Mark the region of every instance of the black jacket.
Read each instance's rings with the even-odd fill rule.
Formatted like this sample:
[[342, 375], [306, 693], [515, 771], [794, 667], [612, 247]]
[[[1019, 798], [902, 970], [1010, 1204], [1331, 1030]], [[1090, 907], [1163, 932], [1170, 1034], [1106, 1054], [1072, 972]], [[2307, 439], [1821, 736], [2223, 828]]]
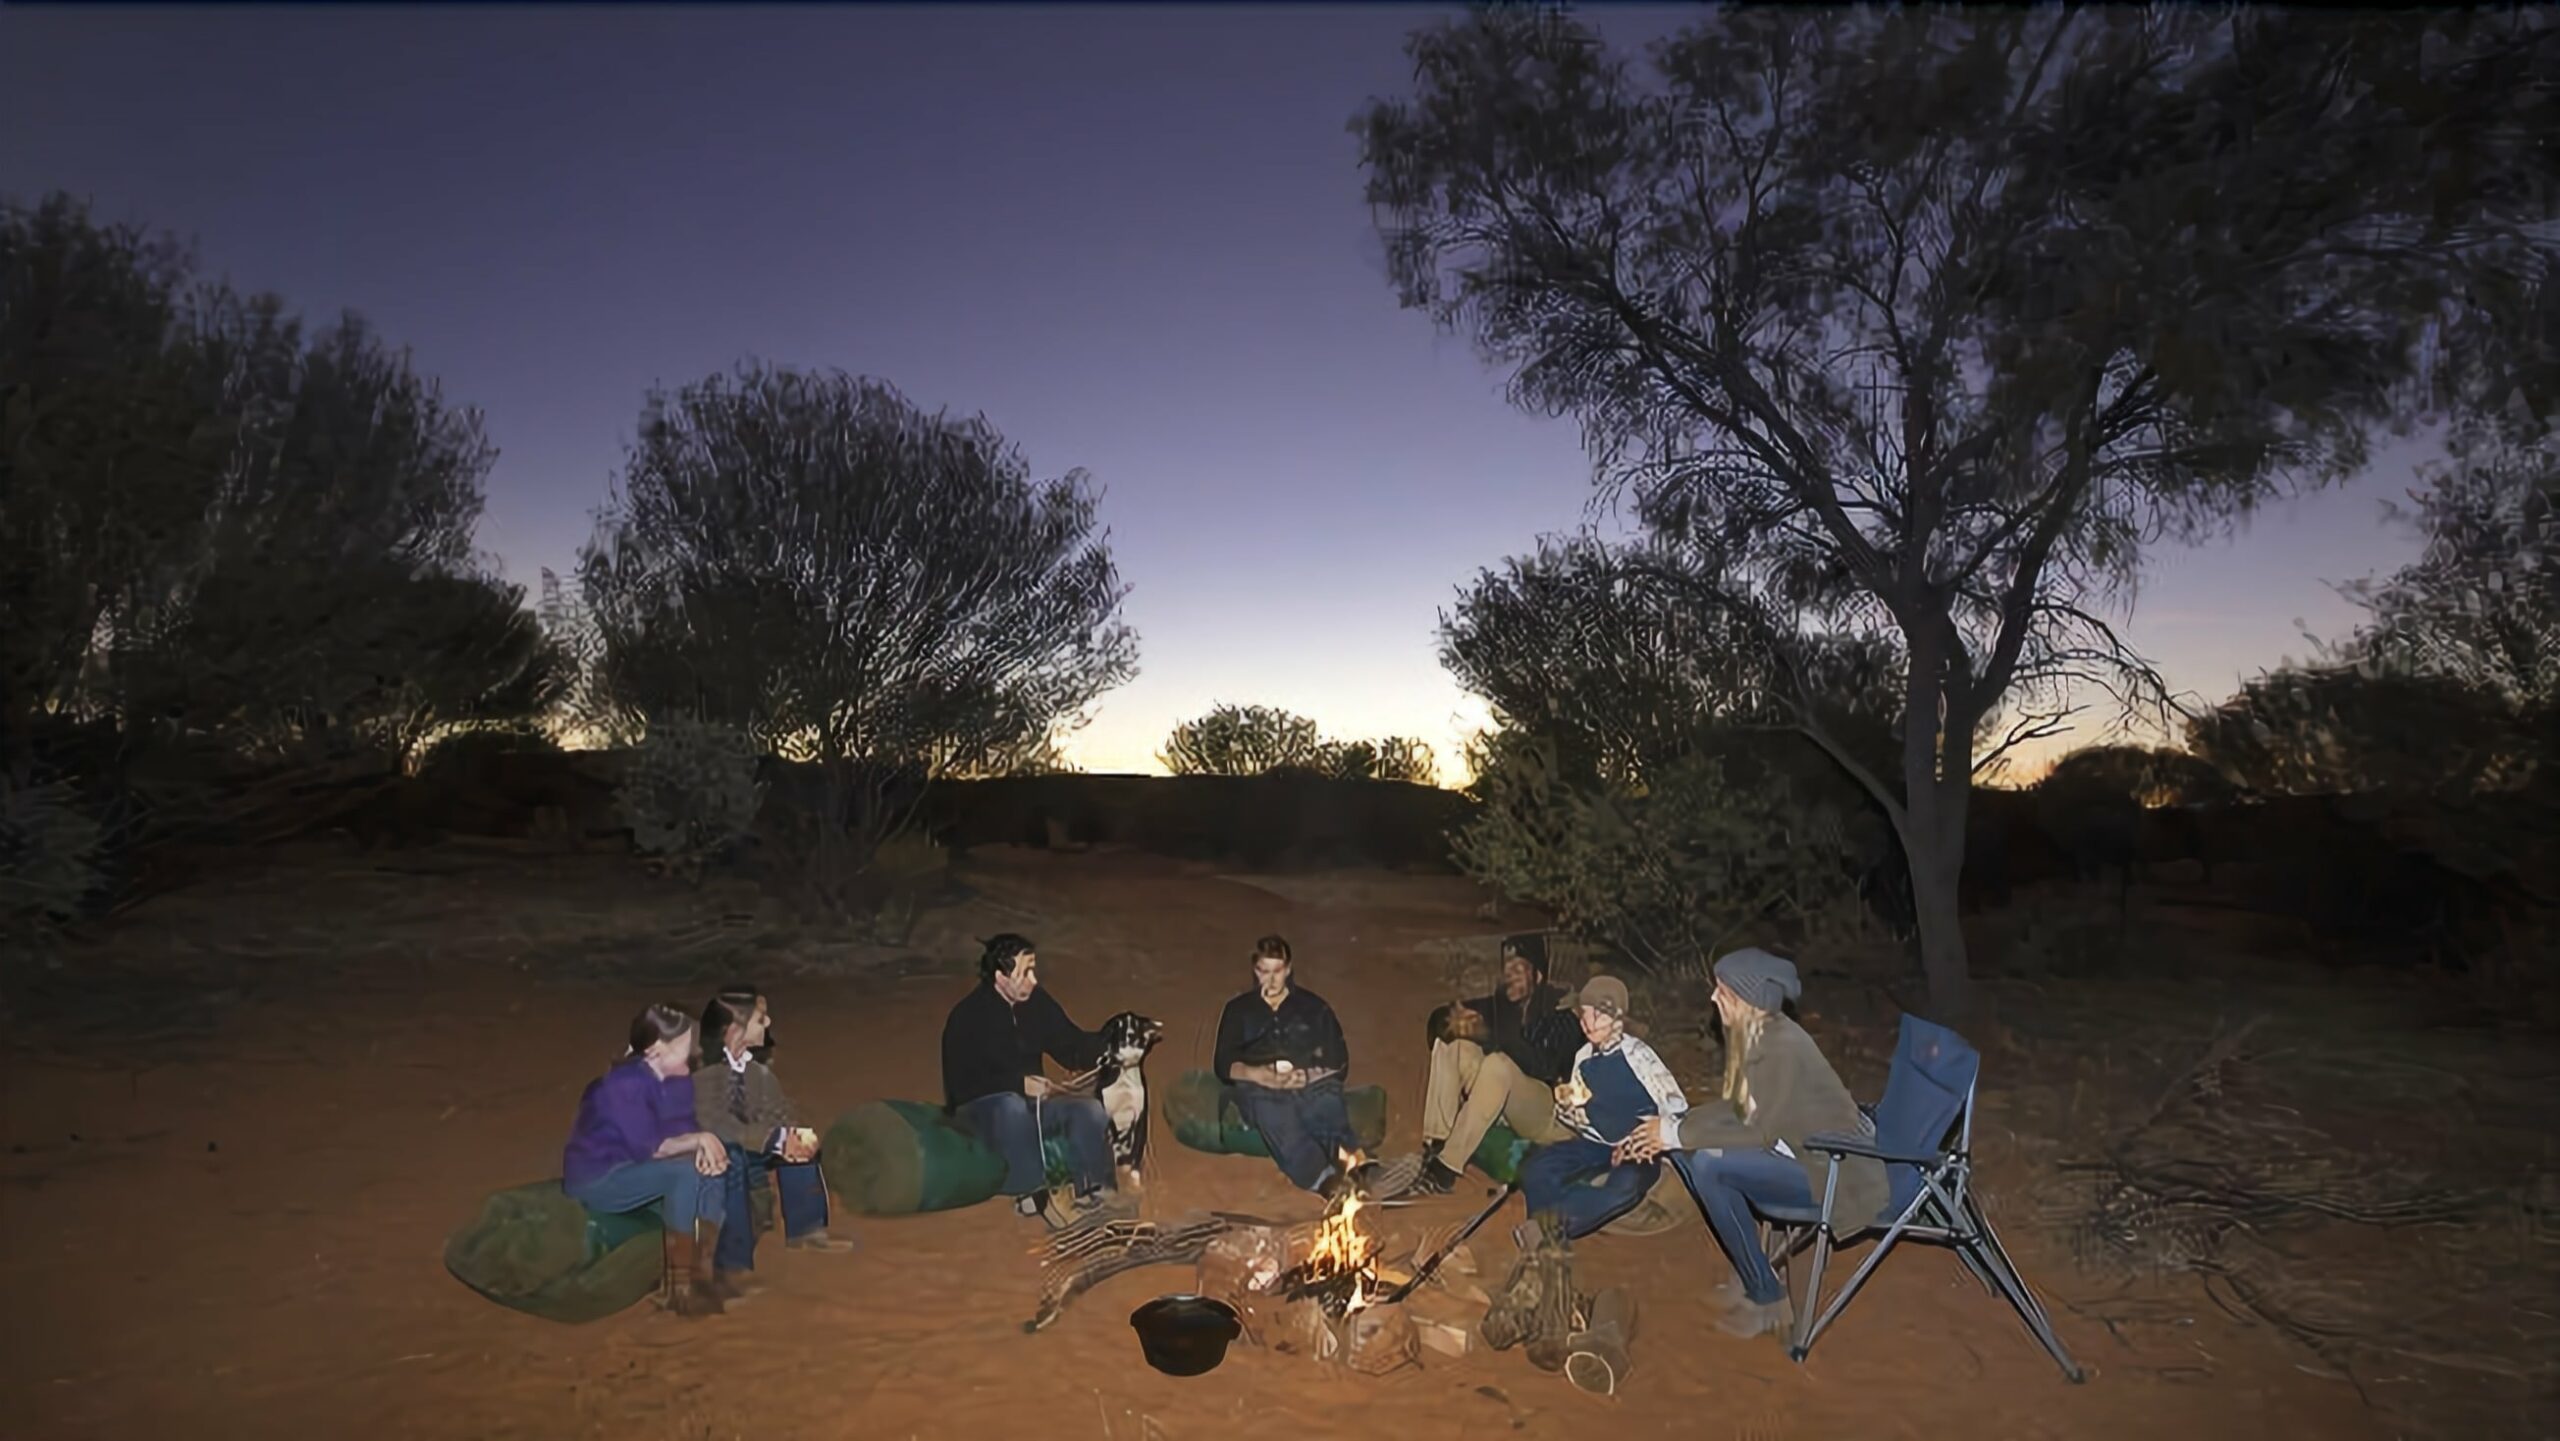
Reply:
[[1230, 1081], [1229, 1069], [1232, 1064], [1267, 1065], [1284, 1058], [1299, 1069], [1329, 1069], [1348, 1073], [1349, 1051], [1333, 1009], [1316, 993], [1293, 987], [1276, 1011], [1264, 1002], [1258, 990], [1249, 990], [1229, 1000], [1221, 1015], [1213, 1061], [1214, 1074], [1221, 1083]]
[[950, 1011], [942, 1037], [942, 1060], [947, 1110], [991, 1094], [1021, 1093], [1023, 1078], [1040, 1073], [1044, 1052], [1072, 1071], [1087, 1069], [1100, 1058], [1102, 1037], [1079, 1029], [1045, 988], [1036, 990], [1018, 1006], [1008, 1002], [984, 981]]
[[[1561, 1083], [1584, 1039], [1576, 1014], [1559, 1008], [1564, 994], [1554, 987], [1541, 985], [1521, 1005], [1512, 1005], [1500, 992], [1467, 1001], [1463, 1004], [1486, 1018], [1486, 1030], [1479, 1043], [1488, 1051], [1508, 1055], [1525, 1074], [1550, 1085]], [[1429, 1025], [1432, 1040], [1444, 1038], [1449, 1006], [1433, 1011]]]

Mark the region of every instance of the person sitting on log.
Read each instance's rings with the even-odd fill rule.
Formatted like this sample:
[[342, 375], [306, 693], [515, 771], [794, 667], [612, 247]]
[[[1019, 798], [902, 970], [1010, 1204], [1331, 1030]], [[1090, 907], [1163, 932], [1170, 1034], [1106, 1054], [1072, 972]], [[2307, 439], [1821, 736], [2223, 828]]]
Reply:
[[1530, 933], [1507, 937], [1502, 944], [1501, 985], [1494, 993], [1439, 1009], [1431, 1018], [1431, 1058], [1423, 1113], [1424, 1166], [1414, 1190], [1444, 1195], [1455, 1187], [1483, 1139], [1497, 1120], [1534, 1145], [1566, 1140], [1573, 1134], [1557, 1120], [1552, 1089], [1562, 1078], [1582, 1037], [1563, 993], [1546, 983], [1547, 966], [1543, 936]]
[[1633, 1137], [1656, 1137], [1660, 1120], [1677, 1121], [1689, 1108], [1680, 1086], [1650, 1046], [1626, 1031], [1629, 995], [1623, 980], [1601, 974], [1586, 981], [1573, 1000], [1585, 1041], [1573, 1058], [1566, 1081], [1556, 1088], [1556, 1120], [1573, 1133], [1568, 1139], [1533, 1149], [1520, 1168], [1520, 1184], [1532, 1218], [1513, 1233], [1523, 1251], [1535, 1247], [1539, 1218], [1553, 1216], [1568, 1241], [1596, 1231], [1635, 1206], [1652, 1187], [1659, 1171], [1650, 1154], [1637, 1158], [1623, 1144]]
[[563, 1192], [592, 1211], [613, 1215], [657, 1205], [662, 1222], [668, 1309], [689, 1320], [724, 1312], [713, 1263], [725, 1217], [724, 1176], [730, 1161], [721, 1140], [697, 1126], [691, 1069], [696, 1027], [686, 1014], [673, 1006], [652, 1005], [632, 1021], [625, 1057], [585, 1088], [563, 1156]]
[[1344, 1178], [1338, 1158], [1358, 1147], [1345, 1105], [1344, 1083], [1349, 1063], [1348, 1047], [1333, 1008], [1314, 992], [1292, 986], [1292, 960], [1289, 942], [1275, 934], [1257, 940], [1252, 955], [1255, 987], [1228, 1000], [1221, 1014], [1212, 1065], [1245, 1122], [1257, 1131], [1281, 1171], [1299, 1188], [1328, 1196]]
[[[1759, 1243], [1753, 1204], [1811, 1206], [1826, 1184], [1827, 1162], [1806, 1140], [1822, 1132], [1872, 1134], [1872, 1127], [1812, 1038], [1782, 1008], [1801, 993], [1794, 963], [1759, 948], [1745, 948], [1716, 961], [1714, 999], [1725, 1035], [1724, 1105], [1707, 1107], [1661, 1124], [1622, 1149], [1631, 1160], [1666, 1156], [1681, 1175], [1736, 1272], [1719, 1291], [1725, 1313], [1716, 1324], [1725, 1333], [1746, 1338], [1786, 1328], [1793, 1320], [1788, 1294]], [[1855, 1156], [1842, 1160], [1834, 1214], [1851, 1218], [1874, 1217], [1885, 1205], [1888, 1184], [1880, 1161]]]
[[750, 1194], [760, 1179], [771, 1176], [787, 1249], [842, 1253], [857, 1249], [852, 1239], [830, 1236], [826, 1189], [817, 1168], [814, 1132], [802, 1135], [789, 1100], [770, 1067], [771, 1017], [769, 1001], [754, 986], [741, 984], [722, 989], [705, 1008], [699, 1034], [719, 1047], [717, 1061], [708, 1061], [695, 1078], [696, 1116], [701, 1128], [720, 1138], [728, 1152], [724, 1208], [734, 1221], [724, 1227], [713, 1262], [725, 1301], [746, 1294], [747, 1283], [740, 1279], [754, 1270], [755, 1230]]
[[1003, 1159], [1007, 1169], [1001, 1192], [1015, 1198], [1018, 1213], [1057, 1227], [1068, 1223], [1049, 1207], [1044, 1140], [1063, 1134], [1069, 1147], [1078, 1217], [1117, 1201], [1106, 1114], [1099, 1099], [1069, 1095], [1041, 1073], [1044, 1053], [1072, 1071], [1087, 1071], [1101, 1059], [1101, 1035], [1082, 1030], [1039, 984], [1035, 943], [1019, 934], [1005, 933], [986, 940], [979, 963], [980, 983], [951, 1010], [941, 1039], [946, 1109]]

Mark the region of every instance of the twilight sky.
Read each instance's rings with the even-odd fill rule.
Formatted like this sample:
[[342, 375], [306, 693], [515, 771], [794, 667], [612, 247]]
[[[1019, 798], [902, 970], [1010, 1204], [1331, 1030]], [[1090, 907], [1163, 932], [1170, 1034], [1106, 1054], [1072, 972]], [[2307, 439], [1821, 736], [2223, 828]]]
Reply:
[[[1147, 770], [1167, 729], [1221, 700], [1285, 705], [1341, 735], [1421, 734], [1454, 780], [1460, 739], [1484, 719], [1435, 662], [1434, 616], [1477, 568], [1586, 521], [1590, 479], [1573, 424], [1514, 412], [1468, 346], [1397, 306], [1383, 273], [1347, 120], [1365, 99], [1406, 89], [1401, 36], [1445, 12], [1424, 7], [669, 9], [142, 9], [0, 9], [0, 194], [25, 201], [56, 187], [89, 197], [103, 219], [140, 221], [193, 239], [208, 269], [317, 316], [358, 309], [457, 400], [480, 407], [499, 450], [479, 540], [518, 582], [568, 566], [620, 461], [646, 387], [685, 383], [749, 357], [879, 375], [927, 406], [982, 412], [1048, 476], [1082, 465], [1095, 476], [1142, 645], [1140, 679], [1106, 697], [1070, 752], [1093, 770]], [[2303, 647], [2295, 619], [2335, 636], [2354, 620], [2327, 585], [2397, 565], [2415, 546], [2378, 509], [2412, 482], [2404, 449], [2351, 486], [2262, 513], [2239, 539], [2154, 560], [2130, 632], [2177, 684], [2209, 699]], [[1602, 27], [1621, 42], [1671, 28], [1679, 13], [1602, 9]]]

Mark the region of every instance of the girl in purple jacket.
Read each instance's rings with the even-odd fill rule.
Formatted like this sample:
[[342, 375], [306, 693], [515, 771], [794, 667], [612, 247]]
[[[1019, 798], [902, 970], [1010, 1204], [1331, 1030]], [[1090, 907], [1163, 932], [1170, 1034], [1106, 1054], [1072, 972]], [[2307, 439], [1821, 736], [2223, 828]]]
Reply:
[[586, 1087], [562, 1161], [565, 1194], [594, 1212], [621, 1213], [658, 1205], [663, 1223], [668, 1308], [686, 1319], [723, 1313], [723, 1297], [712, 1264], [725, 1211], [723, 1174], [730, 1163], [725, 1145], [696, 1126], [691, 1068], [695, 1026], [682, 1010], [654, 1004], [632, 1021], [627, 1056]]

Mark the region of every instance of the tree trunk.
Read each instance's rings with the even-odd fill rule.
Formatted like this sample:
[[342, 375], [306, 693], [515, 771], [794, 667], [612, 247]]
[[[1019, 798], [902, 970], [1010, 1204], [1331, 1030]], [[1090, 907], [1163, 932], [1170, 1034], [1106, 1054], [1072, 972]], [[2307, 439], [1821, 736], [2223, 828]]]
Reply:
[[1923, 969], [1934, 1019], [1952, 1023], [1969, 1015], [1973, 999], [1968, 957], [1960, 916], [1960, 887], [1970, 790], [1969, 775], [1945, 782], [1934, 775], [1910, 778], [1908, 822], [1903, 838], [1909, 862]]

